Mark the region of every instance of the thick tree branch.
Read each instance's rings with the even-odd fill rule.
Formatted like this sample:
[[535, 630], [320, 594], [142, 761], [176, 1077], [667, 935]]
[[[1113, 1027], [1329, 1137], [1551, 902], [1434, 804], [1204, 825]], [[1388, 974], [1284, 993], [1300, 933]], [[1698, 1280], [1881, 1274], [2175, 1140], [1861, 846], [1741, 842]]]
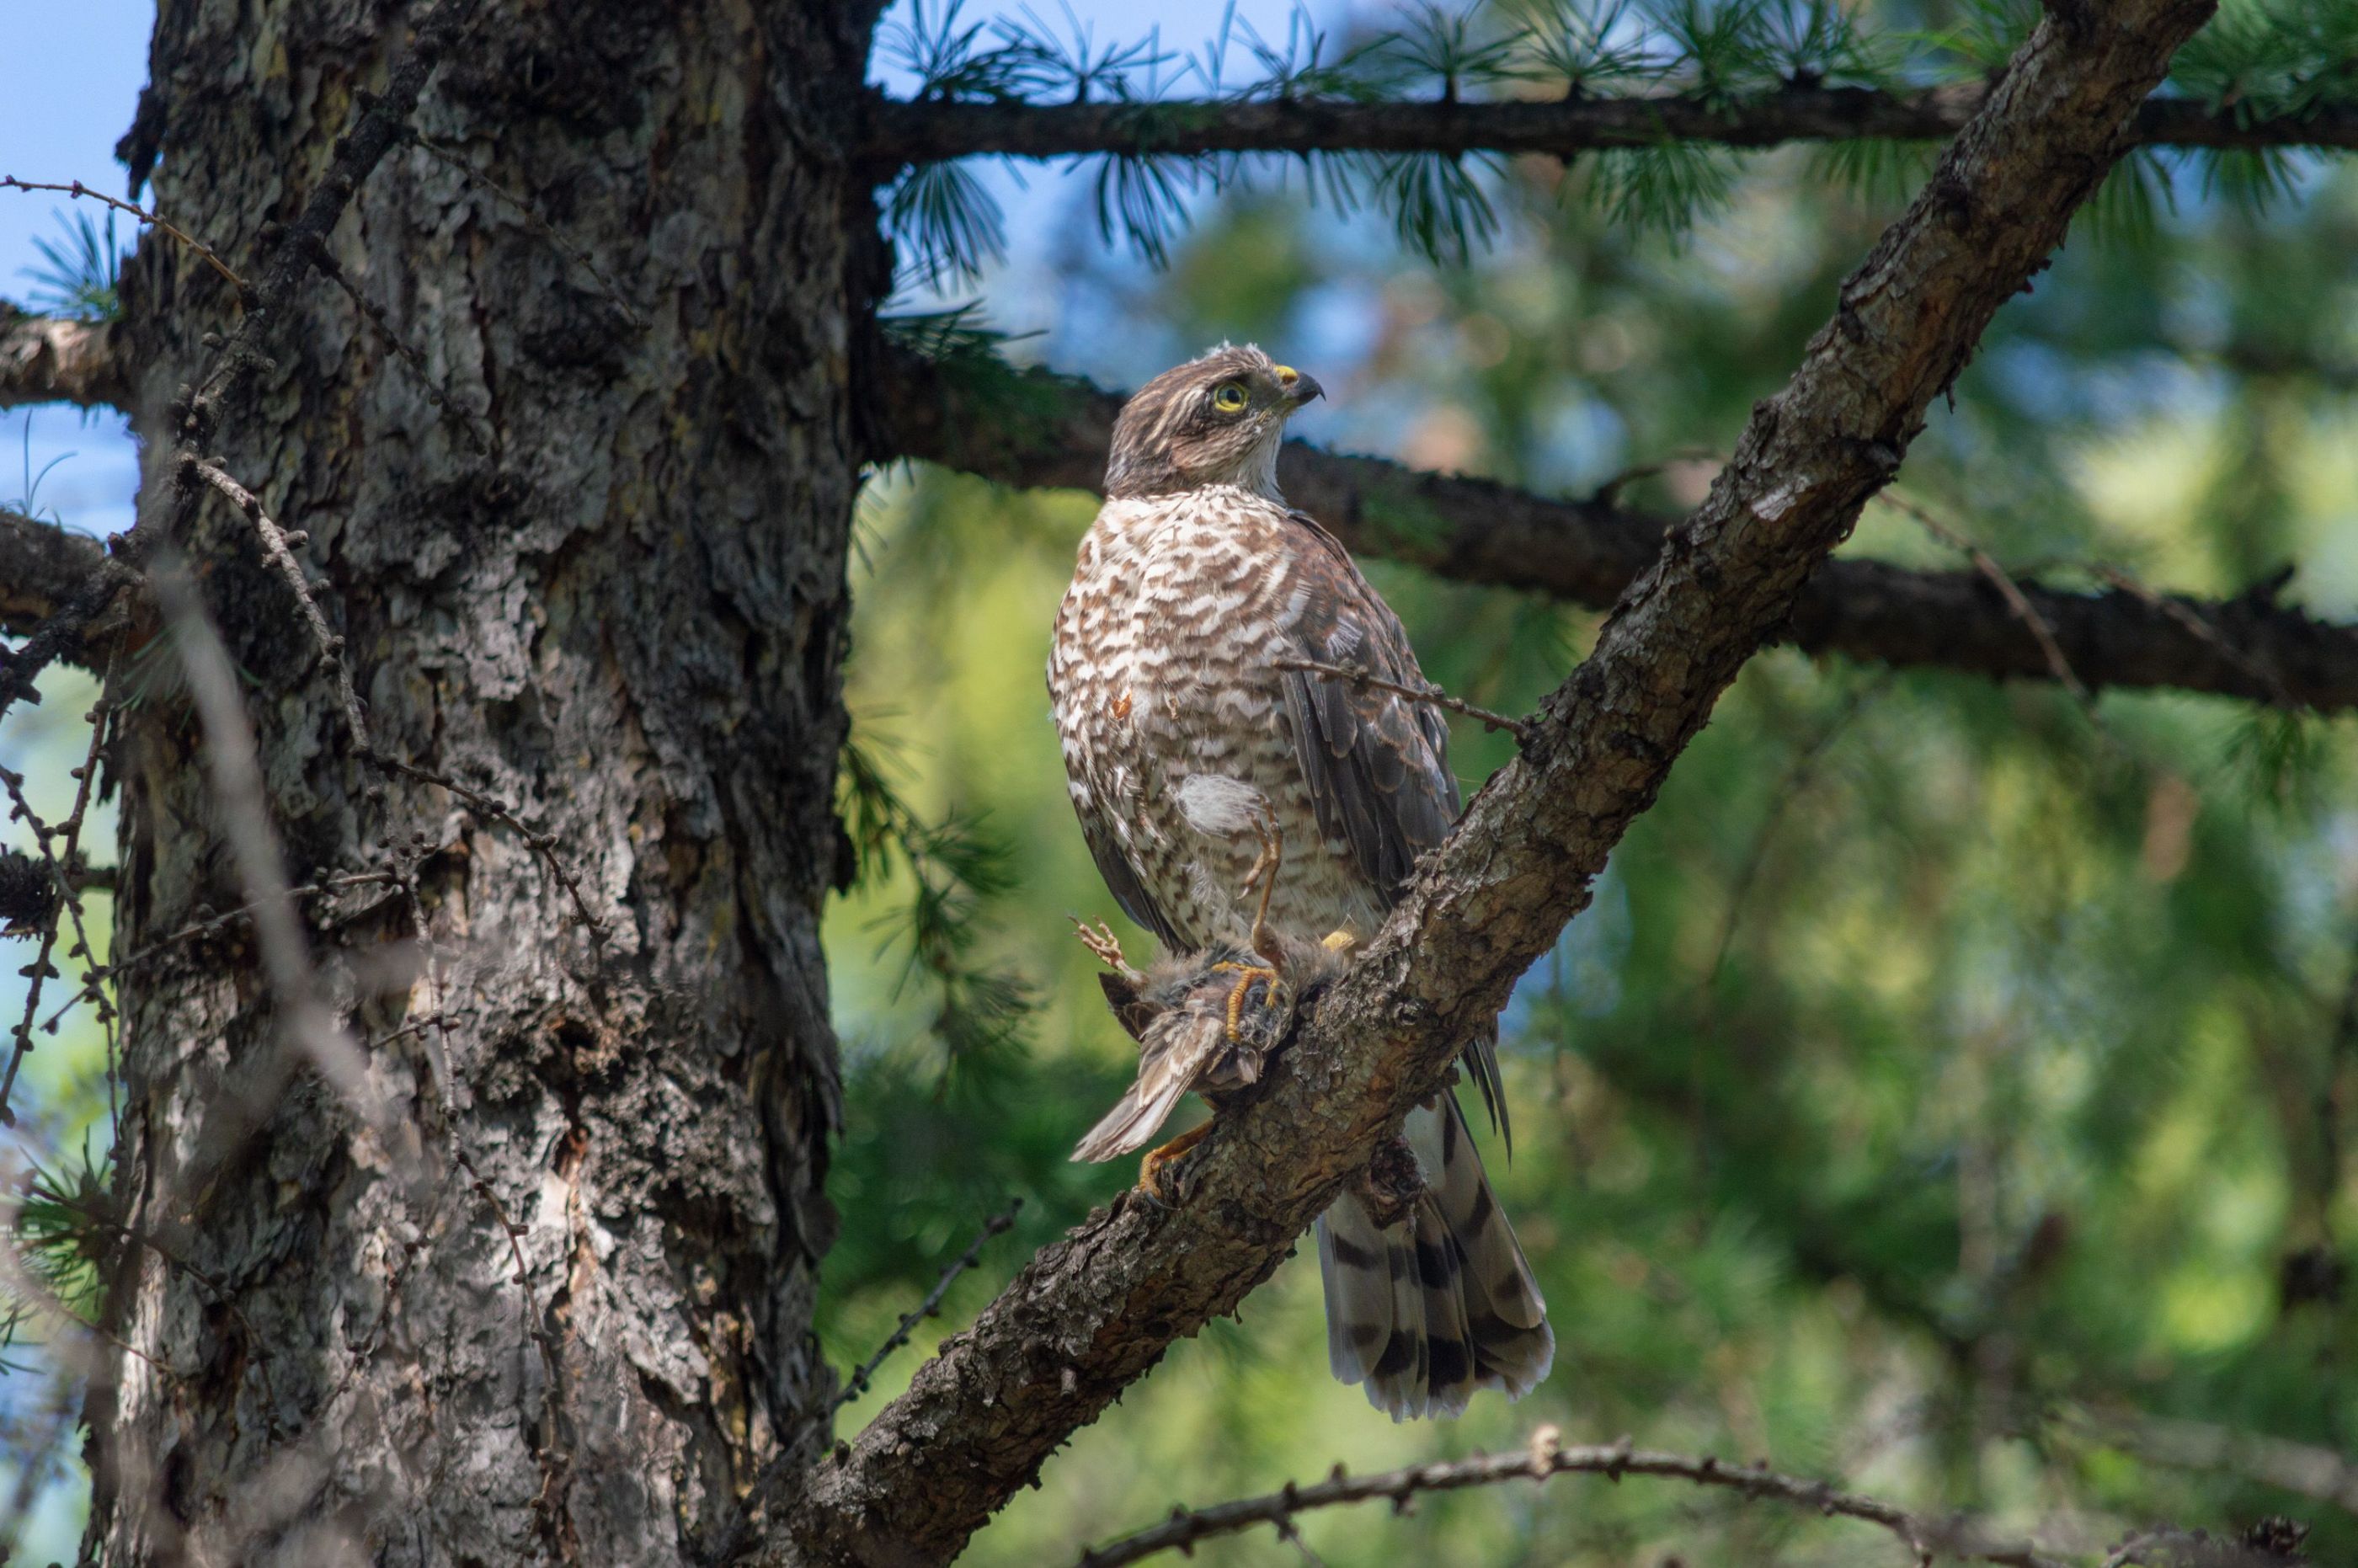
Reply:
[[117, 358], [119, 335], [113, 324], [86, 322], [27, 313], [5, 301], [0, 301], [0, 409], [41, 402], [62, 401], [86, 407], [123, 406], [129, 396], [128, 376]]
[[1265, 1100], [1217, 1125], [1178, 1209], [1120, 1202], [1036, 1257], [968, 1332], [954, 1337], [859, 1437], [813, 1470], [768, 1535], [771, 1562], [912, 1564], [946, 1560], [1064, 1443], [1160, 1358], [1173, 1340], [1236, 1308], [1412, 1108], [1439, 1089], [1460, 1044], [1495, 1018], [1515, 980], [1587, 902], [1590, 882], [1746, 660], [1790, 613], [1803, 583], [1898, 467], [1931, 400], [1953, 379], [1997, 308], [2036, 271], [2124, 147], [2134, 108], [2160, 79], [2171, 51], [2211, 14], [2208, 0], [2119, 0], [2042, 22], [1916, 200], [1844, 286], [1836, 319], [1814, 337], [1789, 386], [1760, 405], [1710, 496], [1625, 596], [1590, 657], [1544, 705], [1524, 752], [1492, 778], [1272, 1075]]
[[[1536, 153], [1565, 157], [1590, 151], [1695, 140], [1742, 148], [1864, 138], [1938, 141], [1957, 134], [1994, 90], [1973, 81], [1905, 93], [1862, 88], [1798, 86], [1734, 103], [1696, 96], [1578, 97], [1548, 101], [1365, 103], [1306, 100], [1051, 103], [876, 101], [864, 155], [880, 168], [988, 153], [1037, 158], [1081, 154], [1397, 153]], [[2358, 105], [2333, 104], [2297, 115], [2243, 117], [2185, 97], [2158, 96], [2144, 102], [2133, 120], [2128, 145], [2198, 148], [2358, 147]]]
[[[2056, 673], [2041, 628], [2079, 678], [2092, 687], [2174, 688], [2338, 711], [2358, 707], [2358, 628], [2330, 624], [2275, 600], [2267, 586], [2228, 601], [2150, 593], [2128, 585], [2095, 592], [2017, 582], [2034, 620], [2026, 620], [1983, 571], [1925, 571], [1848, 557], [1824, 563], [1804, 587], [1776, 641], [1890, 666], [1942, 668], [1993, 678], [2051, 680]], [[1673, 520], [1599, 500], [1552, 501], [1486, 480], [1427, 473], [1379, 458], [1336, 454], [1295, 440], [1281, 455], [1280, 480], [1289, 499], [1320, 519], [1355, 552], [1390, 557], [1455, 580], [1539, 591], [1596, 609], [1609, 608], [1655, 557]], [[874, 403], [885, 411], [893, 455], [917, 458], [1019, 487], [1098, 488], [1119, 396], [1048, 371], [935, 364], [901, 353], [887, 365]]]

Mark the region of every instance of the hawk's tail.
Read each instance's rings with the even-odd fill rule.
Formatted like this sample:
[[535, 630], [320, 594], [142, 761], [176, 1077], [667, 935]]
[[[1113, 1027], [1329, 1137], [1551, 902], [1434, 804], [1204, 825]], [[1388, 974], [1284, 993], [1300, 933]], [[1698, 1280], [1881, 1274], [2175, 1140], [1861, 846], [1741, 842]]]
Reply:
[[1317, 1223], [1333, 1373], [1344, 1383], [1364, 1383], [1370, 1402], [1397, 1420], [1462, 1413], [1474, 1390], [1495, 1387], [1518, 1399], [1547, 1376], [1555, 1346], [1538, 1287], [1511, 1228], [1489, 1190], [1479, 1158], [1452, 1095], [1444, 1090], [1437, 1106], [1412, 1112], [1404, 1130], [1427, 1183], [1407, 1217], [1382, 1229], [1354, 1195], [1338, 1199]]

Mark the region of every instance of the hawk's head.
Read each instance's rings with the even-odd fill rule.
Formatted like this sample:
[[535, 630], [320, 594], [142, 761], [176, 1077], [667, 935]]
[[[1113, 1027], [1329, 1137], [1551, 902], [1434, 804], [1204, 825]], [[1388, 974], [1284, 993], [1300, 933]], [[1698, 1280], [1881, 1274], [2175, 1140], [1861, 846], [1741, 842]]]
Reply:
[[1273, 362], [1259, 347], [1224, 345], [1154, 378], [1130, 398], [1115, 423], [1106, 478], [1106, 494], [1115, 498], [1163, 494], [1228, 483], [1277, 499], [1275, 463], [1287, 416], [1323, 393], [1314, 378]]

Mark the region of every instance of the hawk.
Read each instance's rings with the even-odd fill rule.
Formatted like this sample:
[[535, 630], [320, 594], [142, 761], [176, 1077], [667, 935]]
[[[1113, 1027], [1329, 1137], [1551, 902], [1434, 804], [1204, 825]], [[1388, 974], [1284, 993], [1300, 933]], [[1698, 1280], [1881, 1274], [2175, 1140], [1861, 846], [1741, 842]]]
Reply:
[[[1331, 534], [1282, 500], [1274, 470], [1287, 417], [1322, 393], [1316, 381], [1251, 347], [1226, 345], [1151, 380], [1123, 407], [1113, 430], [1102, 508], [1086, 535], [1055, 626], [1047, 678], [1073, 801], [1094, 860], [1118, 903], [1172, 953], [1293, 949], [1373, 933], [1422, 851], [1440, 842], [1461, 808], [1439, 713], [1373, 685], [1289, 667], [1302, 662], [1353, 666], [1396, 686], [1424, 685], [1402, 626]], [[1405, 1131], [1423, 1187], [1395, 1222], [1382, 1226], [1359, 1191], [1341, 1196], [1317, 1223], [1332, 1371], [1395, 1418], [1459, 1413], [1478, 1387], [1519, 1397], [1547, 1375], [1554, 1343], [1532, 1273], [1490, 1189], [1453, 1094], [1412, 1112]], [[1251, 791], [1282, 855], [1279, 877], [1248, 834], [1206, 830], [1189, 818], [1209, 779], [1217, 792]], [[1494, 1038], [1466, 1044], [1465, 1063], [1504, 1130]], [[1167, 1111], [1177, 1091], [1150, 1097]]]

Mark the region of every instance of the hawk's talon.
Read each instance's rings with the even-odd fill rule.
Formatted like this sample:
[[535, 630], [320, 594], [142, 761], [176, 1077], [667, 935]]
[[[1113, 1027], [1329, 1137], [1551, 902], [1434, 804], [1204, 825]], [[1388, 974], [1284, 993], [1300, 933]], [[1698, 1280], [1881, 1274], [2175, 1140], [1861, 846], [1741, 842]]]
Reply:
[[1283, 981], [1280, 971], [1273, 968], [1225, 961], [1212, 965], [1212, 972], [1235, 972], [1238, 977], [1226, 1001], [1226, 1037], [1231, 1044], [1243, 1044], [1242, 1012], [1254, 981], [1264, 981], [1268, 989], [1264, 1010], [1274, 1011], [1280, 1009]]
[[1185, 1155], [1212, 1130], [1213, 1122], [1207, 1120], [1183, 1133], [1159, 1147], [1149, 1151], [1141, 1159], [1138, 1192], [1160, 1207], [1174, 1208], [1178, 1207], [1182, 1195], [1175, 1193], [1166, 1196], [1161, 1184], [1163, 1169]]
[[1143, 982], [1143, 975], [1128, 963], [1118, 937], [1105, 922], [1087, 923], [1076, 916], [1068, 916], [1074, 926], [1076, 938], [1104, 965], [1134, 985]]
[[1357, 945], [1357, 940], [1347, 928], [1338, 928], [1321, 939], [1321, 946], [1327, 950], [1337, 955], [1347, 954], [1354, 950]]

